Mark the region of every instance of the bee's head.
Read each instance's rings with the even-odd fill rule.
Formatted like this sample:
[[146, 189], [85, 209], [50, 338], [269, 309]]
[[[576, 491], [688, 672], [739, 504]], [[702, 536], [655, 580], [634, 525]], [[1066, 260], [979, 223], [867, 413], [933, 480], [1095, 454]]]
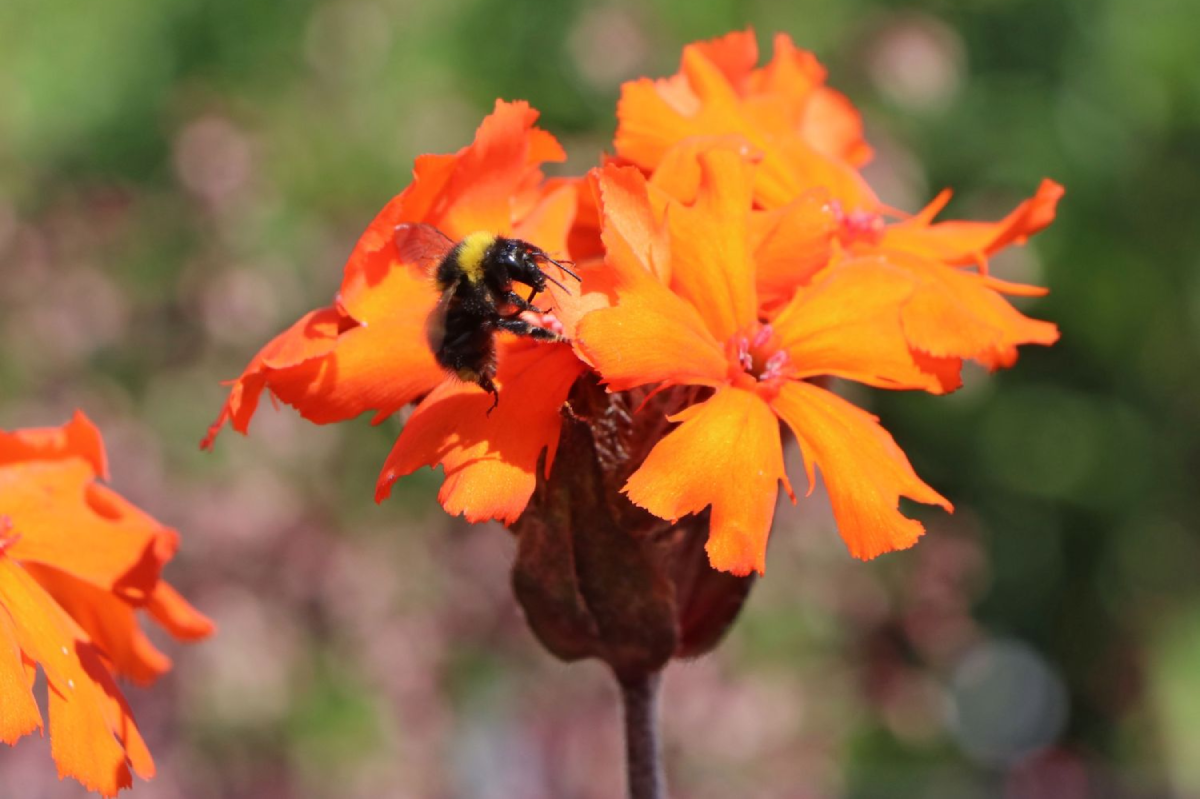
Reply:
[[511, 280], [530, 286], [539, 292], [544, 290], [546, 283], [546, 274], [541, 270], [537, 256], [541, 251], [526, 242], [516, 239], [501, 238], [496, 241], [494, 256], [496, 263], [503, 266]]
[[542, 270], [543, 264], [551, 264], [577, 280], [581, 279], [560, 261], [554, 259], [541, 249], [523, 240], [502, 238], [497, 240], [495, 258], [506, 267], [511, 280], [530, 286], [540, 293], [545, 290], [547, 280], [565, 290], [567, 289], [557, 280]]

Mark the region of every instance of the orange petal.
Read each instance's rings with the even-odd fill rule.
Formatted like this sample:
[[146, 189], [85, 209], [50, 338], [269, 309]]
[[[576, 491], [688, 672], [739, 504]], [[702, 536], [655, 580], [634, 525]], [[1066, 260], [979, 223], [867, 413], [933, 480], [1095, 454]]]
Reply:
[[457, 239], [479, 229], [500, 233], [511, 230], [514, 198], [520, 205], [522, 192], [532, 192], [542, 177], [536, 167], [543, 161], [564, 161], [565, 153], [551, 135], [534, 127], [538, 112], [522, 101], [510, 103], [497, 101], [494, 112], [480, 124], [474, 143], [459, 153], [459, 161], [453, 174], [442, 191], [434, 210], [438, 217], [424, 220], [436, 225]]
[[581, 352], [604, 377], [613, 391], [649, 383], [666, 382], [715, 384], [723, 378], [728, 367], [723, 349], [695, 308], [660, 282], [662, 272], [667, 268], [669, 243], [658, 228], [648, 200], [645, 179], [636, 170], [606, 167], [601, 182], [603, 197], [603, 240], [607, 249], [606, 268], [595, 277], [585, 276], [585, 288], [603, 279], [615, 305], [589, 313], [580, 323], [576, 342]]
[[25, 569], [103, 652], [117, 675], [128, 678], [138, 685], [148, 685], [171, 668], [171, 660], [151, 643], [139, 626], [133, 606], [114, 595], [55, 569], [32, 563], [24, 563]]
[[547, 181], [547, 191], [559, 183], [569, 183], [576, 188], [576, 207], [571, 229], [568, 233], [567, 247], [571, 257], [579, 264], [602, 259], [604, 253], [600, 237], [599, 188], [598, 184], [599, 168], [594, 168], [581, 178], [555, 178]]
[[9, 558], [0, 558], [0, 607], [8, 608], [21, 651], [44, 668], [48, 683], [51, 749], [60, 777], [71, 776], [86, 788], [110, 797], [132, 784], [131, 769], [145, 779], [154, 775], [154, 764], [125, 702], [96, 651], [81, 629], [56, 605], [51, 597], [19, 566]]
[[[557, 260], [566, 259], [574, 253], [568, 252], [567, 245], [577, 209], [579, 187], [572, 183], [548, 191], [514, 227], [513, 235], [538, 246]], [[563, 283], [565, 290], [552, 283], [548, 284], [546, 292], [537, 298], [536, 304], [551, 313], [563, 326], [566, 338], [573, 338], [577, 322], [588, 310], [607, 304], [602, 296], [587, 297], [581, 284], [563, 273], [553, 263], [544, 267], [553, 278]], [[577, 264], [570, 269], [579, 275], [586, 269], [586, 265]]]
[[[545, 190], [529, 208], [514, 218], [512, 229], [513, 236], [533, 243], [558, 260], [568, 258], [568, 238], [573, 224], [577, 206], [577, 185], [567, 184]], [[562, 274], [555, 274], [558, 278], [562, 279]]]
[[706, 547], [712, 567], [739, 575], [764, 571], [766, 546], [777, 497], [778, 481], [787, 482], [783, 466], [778, 421], [767, 405], [753, 393], [725, 387], [705, 402], [691, 407], [671, 418], [682, 423], [657, 444], [623, 489], [631, 501], [663, 519], [674, 520], [712, 506], [709, 542]]
[[624, 84], [618, 106], [619, 123], [615, 141], [618, 155], [648, 170], [654, 170], [674, 144], [693, 136], [743, 135], [756, 145], [765, 144], [765, 132], [758, 128], [754, 119], [747, 118], [739, 92], [746, 88], [749, 76], [747, 68], [757, 59], [757, 48], [752, 31], [732, 33], [722, 39], [688, 45], [683, 50], [679, 73], [668, 79], [657, 81], [642, 79]]
[[649, 185], [658, 191], [651, 197], [656, 199], [660, 196], [677, 200], [688, 205], [695, 203], [701, 186], [703, 175], [700, 159], [701, 154], [718, 150], [727, 150], [736, 153], [742, 160], [758, 164], [762, 159], [762, 154], [741, 134], [692, 136], [677, 143], [668, 149], [653, 172]]
[[950, 357], [937, 357], [910, 347], [910, 353], [917, 366], [921, 371], [936, 377], [941, 387], [941, 392], [936, 391], [931, 393], [950, 393], [962, 387], [962, 359]]
[[804, 194], [791, 203], [776, 210], [756, 212], [751, 215], [751, 239], [754, 256], [760, 305], [767, 308], [777, 307], [790, 300], [799, 286], [809, 283], [817, 273], [829, 264], [836, 225], [827, 191], [816, 189]]
[[435, 363], [426, 338], [426, 323], [437, 298], [429, 281], [409, 269], [398, 266], [388, 271], [370, 291], [358, 294], [355, 311], [360, 315], [353, 319], [333, 307], [312, 312], [266, 346], [236, 382], [224, 409], [201, 446], [209, 447], [225, 420], [231, 420], [235, 430], [245, 433], [262, 391], [268, 389], [283, 402], [296, 408], [305, 419], [322, 424], [345, 420], [373, 410], [377, 422], [424, 394], [444, 378], [444, 371]]
[[207, 637], [216, 631], [215, 624], [207, 617], [200, 613], [167, 582], [159, 580], [149, 601], [145, 606], [146, 611], [170, 634], [179, 640], [192, 641]]
[[0, 467], [0, 511], [11, 518], [16, 537], [4, 552], [15, 560], [42, 563], [63, 570], [102, 589], [114, 592], [133, 602], [144, 602], [158, 579], [163, 563], [172, 555], [174, 535], [115, 493], [93, 482], [93, 466], [80, 459], [60, 461], [43, 461]]
[[[585, 179], [573, 181], [579, 196], [576, 206], [575, 225], [568, 235], [571, 255], [577, 260], [572, 268], [582, 279], [582, 283], [567, 282], [572, 290], [568, 295], [554, 287], [554, 315], [562, 322], [565, 338], [576, 339], [579, 321], [590, 312], [610, 305], [615, 297], [613, 272], [604, 262], [605, 248], [601, 238], [601, 172], [598, 168], [592, 170]], [[648, 213], [648, 208], [630, 208], [621, 196], [621, 187], [613, 188], [608, 204], [614, 213], [627, 213], [635, 216], [640, 213]], [[642, 185], [641, 202], [645, 202], [645, 178], [634, 167], [614, 172], [618, 177], [633, 176]], [[584, 214], [582, 231], [577, 230], [580, 222], [579, 214]], [[662, 243], [666, 243], [665, 230], [661, 236]], [[644, 268], [640, 262], [635, 266], [639, 270]], [[632, 224], [642, 224], [640, 219]]]
[[402, 222], [423, 222], [434, 225], [456, 241], [479, 229], [505, 235], [512, 231], [514, 207], [528, 207], [534, 203], [531, 195], [537, 195], [541, 176], [538, 166], [544, 161], [562, 161], [566, 154], [550, 134], [533, 127], [539, 113], [526, 103], [497, 101], [494, 111], [480, 125], [472, 143], [452, 155], [425, 156], [417, 159], [412, 184], [379, 213], [359, 240], [347, 263], [341, 293], [343, 304], [356, 319], [357, 293], [377, 283], [395, 262], [392, 244], [394, 226]]
[[974, 359], [992, 368], [1011, 365], [1017, 357], [1017, 346], [1023, 344], [1053, 344], [1059, 337], [1055, 324], [1026, 317], [1010, 305], [1001, 295], [989, 288], [986, 277], [946, 266], [939, 262], [897, 251], [880, 252], [890, 264], [911, 273], [917, 281], [917, 289], [903, 308], [902, 319], [906, 336], [913, 347], [936, 357]]
[[507, 524], [514, 522], [524, 509], [535, 487], [537, 463], [544, 449], [547, 453], [545, 467], [548, 474], [557, 446], [561, 424], [560, 412], [570, 388], [584, 368], [567, 345], [503, 341], [496, 383], [499, 388], [499, 404], [488, 414], [494, 399], [474, 384], [445, 381], [420, 403], [409, 418], [385, 464], [376, 490], [377, 502], [387, 497], [395, 480], [424, 466], [442, 465], [446, 478], [438, 497], [448, 513], [464, 515], [471, 523], [496, 518]]
[[15, 629], [7, 610], [0, 603], [0, 709], [0, 742], [12, 745], [23, 736], [42, 728], [43, 721], [32, 692], [32, 684], [28, 676], [21, 650], [18, 644]]
[[345, 330], [333, 341], [327, 353], [289, 368], [276, 370], [268, 376], [267, 385], [281, 401], [295, 407], [306, 419], [321, 424], [346, 420], [372, 410], [377, 423], [429, 391], [446, 377], [444, 370], [437, 364], [427, 341], [427, 323], [437, 299], [433, 286], [424, 277], [407, 268], [396, 265], [368, 292], [360, 293], [352, 313], [360, 324]]
[[789, 107], [788, 126], [799, 130], [800, 138], [810, 144], [820, 153], [858, 167], [870, 160], [871, 149], [864, 140], [861, 116], [846, 97], [824, 86], [827, 73], [811, 52], [796, 48], [789, 35], [778, 33], [774, 39], [774, 58], [761, 72], [760, 82], [754, 91], [764, 102], [783, 103]]
[[339, 338], [332, 352], [325, 357], [273, 374], [269, 386], [280, 400], [296, 408], [304, 418], [315, 423], [324, 424], [352, 419], [367, 411], [374, 411], [373, 423], [377, 423], [419, 398], [445, 379], [445, 371], [437, 364], [427, 343], [425, 331], [429, 310], [423, 312], [402, 310], [374, 325], [349, 330]]
[[845, 95], [826, 87], [821, 87], [813, 92], [805, 109], [801, 125], [801, 138], [809, 142], [820, 152], [843, 161], [852, 167], [859, 168], [870, 162], [874, 151], [865, 140], [861, 115]]
[[741, 94], [774, 101], [774, 105], [787, 109], [787, 123], [789, 127], [799, 119], [811, 97], [826, 81], [827, 72], [811, 51], [797, 49], [788, 34], [778, 33], [773, 38], [774, 53], [770, 62], [751, 76]]
[[99, 430], [81, 411], [76, 410], [70, 422], [60, 427], [23, 429], [11, 432], [0, 431], [0, 466], [18, 461], [81, 458], [91, 465], [96, 476], [108, 479], [107, 459]]
[[985, 286], [1002, 294], [1017, 296], [1040, 297], [1050, 293], [1047, 288], [1034, 285], [1024, 284], [1002, 280], [991, 274], [983, 275]]
[[646, 384], [665, 383], [715, 385], [724, 379], [729, 366], [722, 346], [715, 340], [694, 308], [654, 280], [647, 279], [634, 287], [621, 291], [619, 302], [612, 307], [595, 311], [584, 317], [579, 326], [577, 344], [597, 371], [602, 375], [610, 390], [618, 391]]
[[748, 243], [753, 167], [738, 154], [727, 150], [717, 150], [699, 155], [702, 177], [696, 203], [690, 207], [674, 204], [669, 207], [667, 217], [671, 238], [672, 288], [697, 309], [718, 341], [725, 341], [754, 322], [757, 314], [754, 264], [750, 257]]
[[763, 208], [773, 208], [786, 205], [810, 189], [823, 188], [847, 210], [878, 211], [880, 202], [861, 175], [847, 163], [824, 154], [812, 144], [797, 136], [780, 140], [775, 147], [767, 150], [756, 182], [756, 199]]
[[994, 223], [954, 221], [930, 224], [931, 216], [945, 204], [941, 196], [931, 206], [933, 213], [923, 212], [916, 217], [887, 227], [881, 246], [927, 256], [949, 264], [985, 263], [987, 256], [1011, 244], [1022, 244], [1029, 237], [1049, 225], [1055, 219], [1057, 204], [1066, 190], [1051, 179], [1044, 179], [1033, 197], [1023, 202], [1002, 220]]
[[904, 454], [873, 416], [829, 392], [808, 383], [788, 381], [771, 405], [795, 434], [804, 456], [811, 492], [814, 481], [814, 466], [820, 466], [840, 533], [854, 557], [867, 560], [885, 552], [911, 547], [925, 530], [921, 523], [903, 516], [898, 510], [899, 498], [904, 496], [923, 503], [939, 505], [952, 512], [951, 504], [917, 477]]
[[242, 374], [233, 384], [228, 397], [217, 419], [210, 427], [200, 447], [210, 449], [223, 426], [228, 421], [235, 430], [244, 434], [256, 409], [262, 392], [279, 372], [306, 367], [313, 360], [328, 354], [342, 331], [353, 327], [358, 324], [333, 307], [311, 311], [266, 345], [251, 361]]
[[876, 210], [878, 201], [853, 167], [869, 158], [870, 151], [861, 138], [861, 123], [851, 105], [839, 95], [820, 90], [825, 72], [809, 53], [796, 50], [785, 36], [776, 39], [776, 56], [766, 69], [745, 74], [745, 63], [751, 52], [752, 33], [743, 33], [714, 42], [685, 46], [679, 74], [662, 81], [640, 80], [624, 84], [618, 108], [619, 123], [615, 143], [619, 156], [649, 171], [656, 168], [675, 144], [694, 136], [742, 135], [763, 156], [762, 167], [755, 175], [755, 199], [765, 208], [785, 206], [808, 189], [824, 185], [849, 210]]
[[942, 379], [923, 370], [912, 355], [901, 321], [902, 308], [916, 290], [916, 282], [912, 276], [878, 259], [860, 259], [842, 264], [829, 271], [811, 286], [798, 289], [793, 300], [771, 323], [780, 340], [780, 346], [788, 351], [796, 378], [831, 375], [891, 389], [921, 389], [935, 393], [943, 393]]
[[724, 126], [708, 130], [687, 115], [699, 109], [699, 102], [683, 83], [682, 102], [674, 102], [670, 88], [679, 82], [662, 81], [656, 82], [645, 77], [622, 85], [618, 108], [619, 123], [614, 144], [619, 157], [650, 172], [659, 164], [668, 150], [676, 143], [693, 136], [718, 135], [731, 132]]
[[734, 31], [717, 38], [688, 45], [688, 49], [693, 50], [703, 55], [705, 59], [718, 69], [734, 89], [742, 94], [748, 87], [747, 83], [754, 75], [759, 56], [757, 38], [752, 28], [741, 31]]
[[422, 222], [436, 226], [454, 242], [480, 230], [511, 236], [517, 226], [521, 236], [550, 252], [563, 252], [574, 211], [573, 204], [559, 196], [562, 186], [544, 187], [538, 166], [549, 154], [562, 161], [562, 150], [550, 135], [531, 126], [538, 114], [525, 103], [497, 103], [496, 111], [482, 122], [473, 143], [452, 156], [428, 156], [418, 159], [412, 184], [383, 208], [364, 231], [346, 263], [338, 305], [355, 320], [367, 319], [374, 289], [400, 266], [394, 243], [394, 227], [403, 222]]
[[[620, 236], [629, 252], [640, 260], [634, 269], [652, 274], [663, 284], [670, 283], [670, 242], [662, 209], [657, 209], [650, 196], [650, 187], [644, 175], [636, 168], [608, 165], [598, 171], [597, 184], [599, 192], [602, 235], [607, 237]], [[699, 182], [699, 165], [693, 158], [696, 174], [697, 186]]]

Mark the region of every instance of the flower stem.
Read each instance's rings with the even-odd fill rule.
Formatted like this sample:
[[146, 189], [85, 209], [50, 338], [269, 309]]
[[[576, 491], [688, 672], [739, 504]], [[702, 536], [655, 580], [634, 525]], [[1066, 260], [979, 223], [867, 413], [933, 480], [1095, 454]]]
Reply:
[[630, 676], [618, 676], [622, 699], [625, 735], [627, 773], [630, 799], [666, 799], [666, 790], [659, 742], [657, 702], [662, 672], [652, 672]]

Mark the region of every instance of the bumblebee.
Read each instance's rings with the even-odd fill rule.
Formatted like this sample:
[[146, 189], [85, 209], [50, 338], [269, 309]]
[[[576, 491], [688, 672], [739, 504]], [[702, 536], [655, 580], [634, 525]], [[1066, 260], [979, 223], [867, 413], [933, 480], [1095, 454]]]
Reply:
[[[558, 334], [520, 317], [525, 312], [545, 313], [533, 304], [535, 297], [546, 290], [547, 281], [567, 292], [567, 288], [541, 268], [549, 263], [577, 281], [581, 279], [562, 262], [529, 242], [478, 231], [457, 242], [429, 224], [396, 225], [393, 239], [402, 262], [416, 264], [431, 272], [441, 296], [427, 323], [428, 340], [437, 363], [464, 381], [475, 383], [494, 396], [491, 410], [497, 406], [499, 398], [493, 379], [496, 373], [495, 334], [500, 330], [546, 342], [563, 341]], [[514, 283], [529, 287], [529, 297], [523, 297], [514, 290]]]

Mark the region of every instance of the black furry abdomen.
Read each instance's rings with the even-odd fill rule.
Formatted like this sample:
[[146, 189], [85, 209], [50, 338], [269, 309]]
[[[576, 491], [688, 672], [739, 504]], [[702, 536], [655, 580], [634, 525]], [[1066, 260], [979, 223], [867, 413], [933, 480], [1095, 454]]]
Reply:
[[435, 341], [431, 335], [431, 344], [436, 362], [465, 381], [487, 385], [495, 372], [495, 348], [496, 314], [493, 308], [484, 303], [472, 302], [472, 297], [456, 297], [449, 303]]

